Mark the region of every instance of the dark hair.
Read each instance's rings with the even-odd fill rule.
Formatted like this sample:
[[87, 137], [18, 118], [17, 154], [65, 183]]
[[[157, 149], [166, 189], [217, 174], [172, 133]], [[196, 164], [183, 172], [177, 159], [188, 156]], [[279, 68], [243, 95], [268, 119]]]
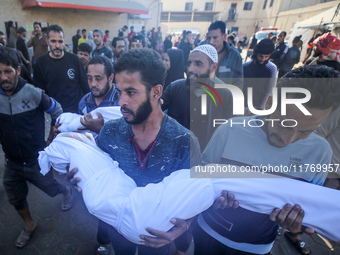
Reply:
[[110, 32], [109, 31], [109, 30], [105, 30], [105, 34]]
[[[311, 94], [311, 98], [305, 105], [308, 107], [323, 110], [331, 108], [335, 109], [339, 105], [340, 101], [340, 86], [339, 84], [340, 72], [330, 67], [322, 65], [310, 65], [308, 66], [300, 67], [293, 70], [289, 72], [280, 79], [279, 80], [277, 86], [278, 88], [287, 87], [296, 87], [303, 88], [309, 90]], [[298, 98], [302, 95], [299, 93], [291, 94], [293, 98]], [[280, 91], [279, 89], [279, 98], [281, 98]]]
[[282, 31], [279, 33], [283, 33], [285, 37], [287, 35], [286, 31]]
[[[145, 42], [144, 37], [142, 34], [135, 34], [132, 36], [131, 43], [134, 42], [141, 42], [144, 48], [145, 44], [144, 46]], [[160, 39], [162, 39], [161, 37]]]
[[8, 21], [8, 26], [10, 27], [14, 24], [13, 21]]
[[121, 30], [118, 34], [119, 37], [122, 37], [124, 34]]
[[82, 29], [82, 32], [86, 32], [87, 30], [86, 29]]
[[159, 84], [163, 86], [165, 79], [166, 73], [166, 69], [164, 64], [159, 54], [156, 51], [146, 48], [141, 49], [131, 50], [126, 53], [114, 63], [114, 69], [116, 74], [126, 71], [130, 73], [139, 72], [141, 77], [141, 83], [146, 86], [147, 91], [150, 91], [152, 87], [154, 87]]
[[124, 25], [123, 28], [128, 28], [128, 26], [126, 25]]
[[[112, 41], [112, 45], [115, 49], [117, 45], [117, 41], [121, 41], [120, 40], [124, 41], [124, 38], [120, 37], [114, 37]], [[125, 42], [124, 43], [125, 45]]]
[[92, 48], [89, 44], [85, 43], [81, 43], [78, 47], [78, 51], [87, 52], [90, 54], [91, 54], [92, 50]]
[[130, 29], [134, 28], [134, 26], [130, 26]]
[[55, 24], [50, 26], [47, 28], [47, 38], [49, 38], [49, 33], [52, 31], [60, 33], [62, 33], [64, 37], [64, 33], [62, 27], [58, 26], [60, 25]]
[[33, 23], [33, 26], [38, 25], [39, 25], [41, 29], [41, 23], [36, 21], [36, 22]]
[[235, 36], [232, 34], [230, 34], [230, 36], [229, 34], [227, 38], [233, 41], [235, 40]]
[[18, 30], [18, 34], [22, 34], [23, 32], [27, 32], [27, 30], [23, 27], [19, 27]]
[[78, 28], [76, 34], [77, 32], [77, 34], [81, 32], [80, 28], [79, 30]]
[[293, 42], [294, 44], [298, 43], [301, 39], [302, 35], [294, 37]]
[[0, 30], [0, 35], [4, 35], [5, 34], [1, 31]]
[[104, 71], [108, 79], [113, 73], [113, 67], [111, 61], [104, 55], [99, 55], [94, 57], [90, 60], [88, 65], [96, 64], [100, 64], [104, 65]]
[[216, 21], [212, 23], [211, 24], [208, 29], [208, 31], [219, 29], [220, 29], [220, 30], [222, 34], [222, 35], [226, 33], [226, 25], [223, 21], [217, 20], [219, 21]]
[[192, 35], [192, 31], [188, 31], [190, 30], [186, 31], [185, 35], [185, 39], [187, 35], [191, 33]]
[[93, 30], [93, 35], [96, 31], [97, 32], [101, 35], [102, 38], [104, 35], [104, 34], [102, 30], [98, 28], [97, 28]]
[[7, 65], [9, 65], [15, 69], [16, 71], [19, 65], [18, 59], [13, 50], [9, 49], [5, 47], [0, 47], [0, 63]]

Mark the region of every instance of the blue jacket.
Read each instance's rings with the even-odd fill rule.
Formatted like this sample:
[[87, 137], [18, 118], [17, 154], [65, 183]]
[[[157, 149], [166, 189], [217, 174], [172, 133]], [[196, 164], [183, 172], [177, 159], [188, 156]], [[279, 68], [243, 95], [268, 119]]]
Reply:
[[80, 101], [78, 107], [78, 113], [82, 115], [84, 115], [94, 110], [99, 107], [119, 106], [119, 96], [118, 92], [115, 87], [116, 86], [112, 86], [112, 88], [101, 103], [97, 106], [95, 103], [93, 96], [91, 92], [87, 93]]

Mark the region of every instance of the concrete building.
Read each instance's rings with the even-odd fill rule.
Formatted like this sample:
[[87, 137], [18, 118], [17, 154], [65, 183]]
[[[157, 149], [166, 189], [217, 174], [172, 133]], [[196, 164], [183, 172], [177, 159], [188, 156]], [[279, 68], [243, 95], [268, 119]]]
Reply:
[[183, 30], [190, 30], [194, 33], [201, 33], [201, 34], [206, 32], [211, 22], [217, 19], [217, 16], [220, 12], [219, 0], [188, 0], [189, 2], [184, 1], [180, 0], [162, 0], [162, 7], [161, 20], [162, 24], [167, 27], [167, 33], [175, 33], [179, 36]]
[[204, 34], [206, 33], [210, 23], [216, 20], [221, 20], [225, 21], [229, 30], [236, 33], [241, 38], [246, 34], [248, 38], [263, 27], [278, 27], [279, 30], [290, 30], [295, 23], [319, 13], [327, 9], [337, 5], [338, 1], [330, 0], [292, 0], [290, 1], [280, 0], [190, 0], [183, 1], [177, 0], [162, 0], [163, 7], [162, 10], [161, 22], [168, 27], [167, 32], [171, 33], [175, 32], [180, 33], [182, 30], [187, 29]]
[[96, 28], [106, 29], [110, 30], [110, 37], [117, 36], [118, 29], [125, 25], [131, 26], [135, 26], [135, 31], [139, 32], [142, 26], [145, 25], [147, 30], [157, 26], [159, 3], [157, 0], [137, 0], [129, 1], [127, 0], [117, 1], [95, 0], [97, 1], [87, 0], [78, 1], [74, 0], [44, 0], [40, 1], [32, 0], [1, 0], [0, 17], [1, 17], [0, 30], [5, 33], [7, 21], [13, 20], [17, 27], [22, 26], [28, 30], [27, 40], [30, 36], [30, 31], [33, 31], [33, 22], [37, 21], [42, 23], [43, 31], [51, 24], [57, 24], [63, 27], [67, 44], [72, 44], [72, 36], [76, 34], [76, 30], [85, 28], [90, 31]]
[[[330, 1], [322, 3], [321, 3], [311, 6], [307, 8], [299, 8], [291, 10], [283, 11], [279, 13], [273, 25], [274, 26], [278, 26], [282, 30], [286, 30], [289, 34], [289, 30], [294, 27], [295, 24], [305, 20], [307, 20], [315, 16], [332, 8], [336, 8], [340, 3], [340, 1]], [[328, 20], [333, 18], [335, 13], [333, 12], [331, 16], [333, 17], [323, 17], [319, 20], [319, 24], [321, 24], [323, 19], [324, 22], [328, 21]]]

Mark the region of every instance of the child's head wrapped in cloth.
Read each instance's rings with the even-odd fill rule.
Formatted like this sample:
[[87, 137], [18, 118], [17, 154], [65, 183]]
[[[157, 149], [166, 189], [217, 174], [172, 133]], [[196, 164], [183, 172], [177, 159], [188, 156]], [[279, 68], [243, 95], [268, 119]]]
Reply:
[[[38, 159], [42, 174], [46, 174], [52, 168], [61, 173], [67, 173], [66, 167], [70, 163], [70, 169], [77, 167], [78, 169], [85, 168], [90, 170], [82, 171], [82, 181], [87, 180], [86, 172], [90, 172], [90, 175], [104, 168], [111, 168], [114, 166], [118, 166], [117, 162], [114, 162], [109, 155], [104, 152], [97, 146], [92, 134], [86, 133], [66, 132], [58, 135], [54, 140], [44, 151], [40, 151]], [[101, 160], [102, 158], [106, 160]]]
[[313, 43], [317, 50], [317, 51], [321, 53], [322, 55], [321, 59], [328, 60], [333, 60], [339, 62], [340, 62], [340, 42], [339, 38], [335, 35], [331, 33], [326, 33], [316, 39], [315, 39]]

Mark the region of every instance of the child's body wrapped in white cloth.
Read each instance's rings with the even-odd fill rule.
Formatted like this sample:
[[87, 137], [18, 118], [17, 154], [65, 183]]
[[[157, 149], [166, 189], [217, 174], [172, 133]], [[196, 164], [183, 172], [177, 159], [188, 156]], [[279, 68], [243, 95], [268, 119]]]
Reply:
[[287, 178], [263, 178], [269, 174], [254, 173], [253, 177], [257, 175], [262, 178], [250, 178], [194, 179], [190, 178], [190, 170], [179, 170], [166, 177], [162, 182], [155, 184], [150, 184], [145, 187], [137, 187], [134, 181], [123, 172], [112, 158], [97, 147], [92, 136], [76, 133], [66, 133], [58, 135], [55, 139], [44, 151], [40, 152], [39, 162], [43, 175], [49, 171], [51, 166], [59, 172], [66, 173], [66, 165], [70, 162], [70, 169], [77, 167], [79, 172], [74, 176], [80, 177], [82, 181], [77, 184], [82, 188], [84, 201], [90, 213], [114, 227], [130, 241], [138, 244], [141, 242], [140, 234], [149, 235], [145, 228], [149, 227], [166, 232], [173, 226], [169, 221], [175, 217], [185, 219], [190, 218], [209, 208], [221, 194], [222, 190], [233, 192], [241, 207], [256, 212], [270, 214], [274, 207], [282, 208], [286, 203], [300, 204], [305, 211], [304, 225], [314, 228], [325, 237], [335, 241], [340, 241], [340, 223], [338, 219], [340, 210], [339, 196], [340, 192], [338, 191]]
[[[62, 113], [57, 119], [58, 122], [63, 124], [58, 128], [62, 133], [65, 132], [88, 132], [88, 130], [78, 130], [78, 128], [83, 128], [85, 127], [81, 124], [80, 119], [84, 117], [83, 116], [79, 114], [71, 113]], [[104, 123], [108, 121], [108, 120], [115, 119], [122, 117], [122, 114], [120, 110], [120, 106], [112, 106], [110, 107], [101, 107], [97, 108], [91, 112], [91, 115], [93, 119], [97, 119], [98, 118], [97, 113], [99, 113], [103, 116]]]

